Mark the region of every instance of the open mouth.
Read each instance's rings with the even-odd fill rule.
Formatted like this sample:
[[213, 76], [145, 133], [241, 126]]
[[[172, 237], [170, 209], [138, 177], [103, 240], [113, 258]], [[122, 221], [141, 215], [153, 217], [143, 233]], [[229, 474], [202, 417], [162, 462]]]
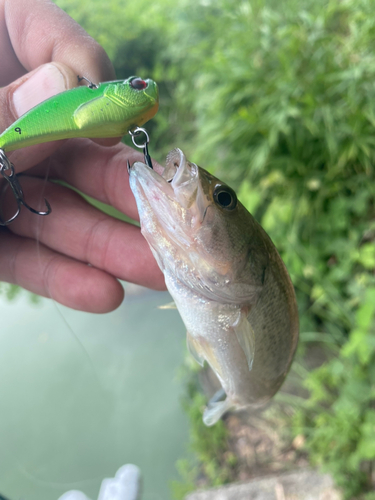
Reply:
[[167, 156], [166, 162], [166, 166], [162, 174], [162, 176], [170, 185], [171, 183], [174, 190], [177, 188], [184, 186], [193, 181], [196, 180], [198, 173], [198, 169], [196, 165], [187, 161], [185, 156], [183, 152], [179, 149], [173, 149]]
[[168, 183], [172, 182], [177, 172], [179, 167], [179, 163], [178, 162], [174, 160], [170, 162], [168, 162], [168, 157], [167, 160], [166, 166], [163, 171], [162, 176]]
[[[135, 173], [139, 183], [146, 196], [146, 191], [149, 197], [157, 198], [161, 203], [161, 192], [171, 200], [178, 203], [183, 209], [188, 209], [196, 199], [197, 191], [199, 184], [199, 171], [197, 166], [187, 160], [183, 152], [179, 149], [174, 149], [168, 155], [166, 161], [166, 165], [163, 171], [158, 167], [152, 169], [144, 163], [135, 163]], [[129, 173], [133, 172], [133, 167], [129, 167]]]

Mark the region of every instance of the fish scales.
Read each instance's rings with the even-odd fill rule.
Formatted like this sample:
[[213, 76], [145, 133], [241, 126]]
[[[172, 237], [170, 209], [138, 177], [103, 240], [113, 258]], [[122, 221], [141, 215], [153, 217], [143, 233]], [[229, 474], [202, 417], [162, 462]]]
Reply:
[[202, 366], [205, 360], [215, 372], [226, 394], [226, 399], [222, 400], [215, 394], [204, 412], [203, 420], [208, 425], [214, 424], [228, 409], [260, 406], [272, 397], [283, 383], [291, 364], [298, 340], [298, 315], [294, 289], [284, 264], [270, 238], [238, 200], [232, 189], [193, 163], [187, 161], [182, 151], [177, 149], [168, 154], [165, 170], [161, 176], [142, 163], [137, 162], [130, 168], [130, 183], [139, 211], [142, 231], [165, 277], [166, 285], [174, 300], [187, 330], [187, 344], [192, 355]]

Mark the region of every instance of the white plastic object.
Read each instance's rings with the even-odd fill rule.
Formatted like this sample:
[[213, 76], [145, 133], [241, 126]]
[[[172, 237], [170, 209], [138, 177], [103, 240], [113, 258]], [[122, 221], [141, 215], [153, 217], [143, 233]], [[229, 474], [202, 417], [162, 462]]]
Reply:
[[[141, 488], [141, 472], [138, 467], [132, 464], [127, 464], [118, 469], [114, 478], [105, 478], [102, 482], [99, 493], [98, 500], [140, 500]], [[58, 500], [90, 500], [85, 494], [77, 490], [72, 490], [63, 494]]]
[[76, 490], [70, 490], [62, 495], [58, 500], [90, 500], [85, 494], [80, 491]]
[[98, 498], [98, 500], [139, 500], [140, 496], [141, 482], [141, 472], [139, 468], [132, 464], [126, 464], [119, 469], [116, 473], [115, 478], [107, 478], [103, 480], [101, 486]]

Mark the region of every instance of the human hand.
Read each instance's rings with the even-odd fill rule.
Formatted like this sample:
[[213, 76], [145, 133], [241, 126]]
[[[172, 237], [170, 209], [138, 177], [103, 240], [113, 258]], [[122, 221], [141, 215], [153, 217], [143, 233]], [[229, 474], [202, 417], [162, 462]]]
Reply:
[[[113, 206], [138, 221], [136, 205], [129, 186], [126, 163], [142, 160], [142, 155], [122, 144], [108, 147], [110, 141], [96, 141], [75, 139], [42, 144], [18, 150], [8, 154], [18, 173], [25, 172], [20, 181], [28, 204], [39, 210], [44, 210], [44, 197], [50, 202], [53, 212], [45, 217], [37, 216], [22, 208], [18, 218], [7, 227], [0, 229], [0, 280], [17, 284], [39, 295], [50, 297], [66, 306], [91, 312], [107, 312], [116, 308], [123, 300], [123, 290], [118, 278], [160, 290], [165, 288], [163, 277], [139, 228], [109, 217], [90, 205], [80, 196], [70, 189], [46, 180], [46, 176], [63, 181], [91, 197]], [[114, 80], [113, 68], [103, 49], [72, 19], [49, 0], [0, 0], [0, 52], [1, 58], [0, 87], [0, 131], [4, 130], [29, 109], [48, 97], [77, 85], [77, 75], [83, 75], [95, 82]], [[3, 199], [5, 216], [11, 215], [12, 194], [9, 189]]]

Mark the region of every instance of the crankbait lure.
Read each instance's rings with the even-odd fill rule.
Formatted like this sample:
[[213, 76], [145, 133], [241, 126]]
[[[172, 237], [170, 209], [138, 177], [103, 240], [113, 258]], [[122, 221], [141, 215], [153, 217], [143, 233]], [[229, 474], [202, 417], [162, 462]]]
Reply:
[[[17, 201], [18, 211], [12, 218], [6, 221], [0, 221], [0, 225], [7, 225], [17, 217], [22, 204], [31, 209], [24, 201], [23, 193], [16, 178], [13, 166], [5, 155], [5, 151], [10, 151], [33, 145], [51, 141], [78, 137], [95, 138], [121, 137], [130, 131], [135, 144], [133, 131], [153, 117], [158, 109], [158, 88], [156, 83], [151, 79], [144, 80], [134, 76], [125, 80], [107, 82], [97, 85], [84, 78], [78, 78], [88, 81], [89, 85], [77, 87], [58, 94], [42, 102], [24, 114], [0, 135], [0, 173], [10, 185]], [[40, 215], [47, 215], [51, 210], [47, 202], [48, 211], [44, 212], [31, 211]]]

